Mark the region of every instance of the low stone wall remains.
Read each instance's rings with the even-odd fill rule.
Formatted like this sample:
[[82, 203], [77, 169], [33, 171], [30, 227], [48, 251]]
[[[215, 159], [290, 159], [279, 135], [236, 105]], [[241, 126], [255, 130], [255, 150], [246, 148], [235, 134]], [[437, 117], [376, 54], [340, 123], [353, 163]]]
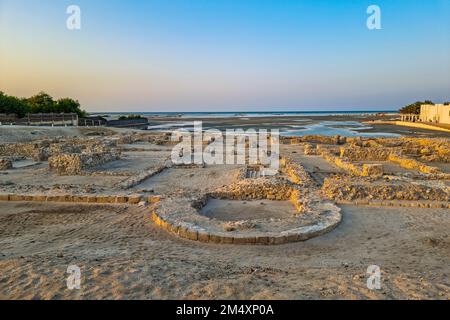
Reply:
[[382, 164], [362, 164], [364, 165], [355, 164], [345, 158], [337, 156], [332, 153], [325, 150], [322, 150], [321, 154], [323, 158], [335, 166], [344, 170], [350, 174], [355, 176], [368, 177], [381, 177], [384, 172]]
[[242, 200], [259, 200], [263, 199], [272, 200], [290, 200], [291, 194], [294, 188], [281, 179], [274, 179], [270, 180], [263, 178], [257, 178], [259, 179], [243, 180], [236, 183], [219, 188], [209, 194], [210, 197], [219, 199]]
[[56, 195], [38, 194], [0, 194], [0, 201], [25, 202], [56, 202], [98, 204], [130, 204], [135, 205], [144, 201], [150, 203], [156, 203], [161, 200], [160, 196], [152, 196], [144, 197], [138, 194], [132, 195], [82, 195], [60, 194]]
[[243, 180], [233, 184], [219, 188], [213, 192], [209, 193], [197, 203], [196, 201], [194, 205], [197, 209], [203, 206], [209, 198], [236, 200], [263, 200], [263, 199], [279, 201], [290, 201], [298, 213], [304, 213], [308, 208], [308, 197], [293, 185], [288, 183], [282, 179], [276, 179], [256, 178], [258, 179], [247, 180]]
[[141, 183], [145, 180], [155, 175], [160, 173], [164, 170], [168, 168], [165, 164], [156, 168], [149, 169], [142, 172], [127, 179], [120, 184], [120, 188], [125, 190], [133, 187], [136, 186]]
[[347, 142], [347, 138], [338, 135], [336, 136], [329, 136], [311, 135], [307, 135], [309, 136], [295, 137], [284, 137], [280, 138], [283, 143], [297, 144], [306, 143], [316, 143], [334, 145], [339, 145], [344, 144]]
[[115, 152], [99, 152], [97, 153], [84, 153], [58, 154], [50, 157], [48, 160], [50, 170], [54, 171], [60, 175], [76, 175], [81, 174], [83, 170], [89, 168], [93, 167], [112, 161], [119, 159], [119, 154]]
[[412, 159], [402, 156], [395, 154], [390, 154], [388, 158], [389, 161], [399, 164], [402, 167], [408, 169], [415, 169], [423, 173], [432, 174], [436, 174], [441, 173], [440, 169], [439, 168], [426, 165], [414, 159]]
[[361, 200], [355, 200], [353, 201], [341, 200], [335, 202], [340, 205], [375, 206], [378, 207], [380, 206], [397, 207], [422, 208], [435, 208], [433, 209], [442, 208], [446, 208], [450, 209], [450, 203], [445, 201], [434, 201], [422, 200], [412, 201], [390, 200], [370, 200], [365, 199]]
[[312, 179], [307, 171], [299, 164], [295, 162], [291, 159], [287, 157], [281, 157], [280, 162], [281, 171], [284, 173], [290, 178], [293, 183], [307, 187], [315, 186], [315, 182]]
[[318, 155], [318, 152], [316, 147], [309, 143], [305, 143], [303, 144], [304, 148], [304, 154], [307, 155]]
[[36, 161], [43, 161], [47, 160], [48, 156], [48, 151], [49, 141], [41, 141], [43, 142], [29, 143], [14, 143], [0, 144], [0, 156], [4, 156], [8, 157], [15, 156], [19, 156], [29, 158], [31, 158]]
[[351, 161], [386, 161], [391, 152], [389, 149], [376, 147], [361, 147], [353, 145], [346, 147], [340, 147], [340, 158], [346, 158]]
[[391, 184], [381, 183], [377, 184], [368, 182], [362, 179], [334, 176], [325, 179], [322, 189], [323, 194], [328, 198], [338, 201], [343, 200], [351, 201], [356, 200], [419, 200], [450, 201], [450, 194], [448, 190], [423, 184], [413, 183], [408, 182], [404, 183]]

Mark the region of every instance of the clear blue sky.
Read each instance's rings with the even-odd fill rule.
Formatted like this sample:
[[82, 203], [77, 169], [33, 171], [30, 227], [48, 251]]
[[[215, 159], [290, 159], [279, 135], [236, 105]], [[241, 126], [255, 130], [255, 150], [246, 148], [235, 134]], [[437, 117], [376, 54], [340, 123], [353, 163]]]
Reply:
[[[10, 94], [27, 96], [43, 90], [57, 97], [68, 96], [78, 98], [88, 111], [214, 111], [249, 110], [341, 110], [392, 109], [417, 100], [430, 99], [439, 102], [450, 100], [450, 0], [390, 0], [386, 1], [330, 0], [150, 0], [143, 1], [109, 0], [0, 0], [0, 89]], [[78, 31], [66, 30], [66, 7], [72, 4], [80, 5], [82, 28]], [[368, 30], [366, 9], [372, 3], [381, 7], [382, 30]]]

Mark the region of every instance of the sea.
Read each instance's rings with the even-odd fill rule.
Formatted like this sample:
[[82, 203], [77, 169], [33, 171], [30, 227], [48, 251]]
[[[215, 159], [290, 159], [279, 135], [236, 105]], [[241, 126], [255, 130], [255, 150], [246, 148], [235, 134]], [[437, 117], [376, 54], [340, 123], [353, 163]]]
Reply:
[[369, 111], [363, 110], [365, 111], [282, 111], [244, 112], [94, 112], [89, 114], [94, 115], [108, 115], [112, 116], [129, 115], [140, 115], [150, 117], [169, 117], [192, 118], [218, 118], [241, 117], [263, 117], [278, 116], [282, 117], [291, 116], [321, 116], [344, 115], [360, 115], [377, 114], [381, 113], [386, 114], [394, 114], [399, 111], [393, 110], [375, 110]]
[[[91, 115], [100, 115], [112, 117], [117, 117], [123, 115], [139, 115], [152, 118], [152, 124], [148, 126], [147, 130], [155, 131], [170, 132], [178, 130], [189, 131], [193, 130], [193, 124], [192, 119], [218, 119], [233, 118], [239, 118], [244, 121], [248, 118], [263, 117], [269, 117], [273, 118], [277, 117], [312, 116], [322, 116], [345, 115], [362, 116], [377, 114], [397, 114], [396, 110], [377, 110], [369, 111], [365, 110], [363, 111], [300, 111], [268, 112], [125, 112], [115, 112], [91, 113]], [[350, 137], [362, 136], [363, 137], [397, 137], [399, 134], [388, 132], [365, 132], [365, 130], [370, 130], [372, 127], [357, 121], [314, 121], [305, 118], [304, 120], [294, 120], [295, 124], [280, 126], [279, 130], [282, 136], [293, 136], [316, 135], [333, 136], [338, 135]], [[167, 118], [165, 117], [176, 118], [176, 120], [159, 122], [157, 118]], [[239, 129], [242, 124], [233, 126], [229, 129]], [[212, 129], [204, 126], [203, 130]]]

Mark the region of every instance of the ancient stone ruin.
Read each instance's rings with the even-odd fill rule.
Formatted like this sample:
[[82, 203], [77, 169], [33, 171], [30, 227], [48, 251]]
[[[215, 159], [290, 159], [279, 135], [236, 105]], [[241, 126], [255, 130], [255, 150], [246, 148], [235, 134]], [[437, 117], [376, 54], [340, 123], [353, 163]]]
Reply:
[[95, 153], [77, 153], [59, 154], [49, 157], [48, 162], [50, 169], [55, 171], [60, 175], [75, 175], [82, 174], [83, 170], [103, 164], [112, 161], [119, 159], [119, 154], [115, 152], [99, 152]]
[[[148, 208], [149, 216], [157, 225], [180, 237], [197, 241], [228, 244], [277, 244], [306, 240], [332, 230], [342, 221], [339, 204], [449, 208], [450, 192], [450, 152], [447, 138], [355, 138], [310, 136], [281, 139], [279, 169], [267, 168], [260, 163], [247, 163], [234, 166], [198, 164], [175, 165], [170, 160], [172, 142], [169, 135], [158, 133], [129, 133], [102, 136], [42, 139], [27, 143], [14, 143], [0, 144], [0, 201], [36, 201], [90, 204], [140, 205]], [[32, 162], [33, 166], [23, 169], [14, 165], [18, 161]]]

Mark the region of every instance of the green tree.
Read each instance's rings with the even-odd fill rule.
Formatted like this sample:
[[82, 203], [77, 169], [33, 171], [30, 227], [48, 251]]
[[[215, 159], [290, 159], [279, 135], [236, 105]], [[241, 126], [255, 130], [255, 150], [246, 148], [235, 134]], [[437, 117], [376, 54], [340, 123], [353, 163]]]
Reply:
[[80, 118], [84, 117], [86, 116], [86, 112], [82, 110], [81, 110], [79, 101], [69, 98], [62, 98], [56, 101], [55, 112], [62, 113], [77, 113]]
[[9, 96], [0, 91], [0, 113], [15, 114], [19, 117], [23, 117], [28, 113], [76, 113], [80, 117], [86, 117], [86, 112], [82, 110], [78, 101], [70, 98], [62, 98], [56, 101], [47, 93], [43, 92], [26, 99], [20, 99], [16, 97]]
[[55, 112], [56, 108], [56, 104], [54, 100], [51, 96], [44, 92], [40, 92], [40, 93], [27, 99], [27, 101], [30, 107], [30, 112], [33, 113], [48, 113]]
[[429, 100], [425, 100], [424, 102], [418, 101], [412, 104], [406, 106], [400, 109], [399, 112], [403, 114], [420, 114], [421, 105], [426, 104], [434, 104], [433, 102]]
[[22, 99], [16, 98], [18, 97], [9, 96], [0, 91], [0, 113], [9, 114], [15, 114], [20, 118], [24, 117], [27, 112], [29, 111], [29, 107], [26, 101]]

